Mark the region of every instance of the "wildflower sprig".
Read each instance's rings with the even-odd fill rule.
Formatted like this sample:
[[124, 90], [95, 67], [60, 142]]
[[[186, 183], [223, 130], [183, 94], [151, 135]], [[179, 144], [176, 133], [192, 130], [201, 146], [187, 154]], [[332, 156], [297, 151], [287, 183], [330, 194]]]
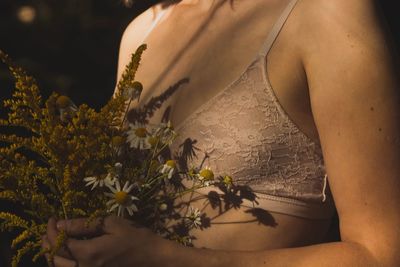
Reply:
[[[41, 250], [41, 237], [46, 231], [46, 223], [50, 217], [67, 219], [87, 216], [87, 222], [112, 214], [133, 220], [147, 226], [163, 236], [189, 246], [192, 239], [189, 235], [179, 235], [173, 230], [182, 225], [188, 230], [202, 226], [199, 210], [191, 208], [190, 214], [181, 214], [175, 204], [176, 200], [198, 189], [212, 185], [225, 186], [232, 185], [231, 179], [226, 178], [218, 180], [210, 168], [181, 171], [178, 159], [174, 159], [167, 150], [177, 136], [171, 122], [158, 124], [142, 123], [126, 123], [128, 109], [132, 101], [139, 100], [144, 86], [134, 78], [147, 45], [141, 45], [131, 57], [131, 61], [126, 67], [113, 98], [99, 112], [85, 104], [75, 105], [69, 97], [53, 92], [45, 101], [41, 95], [35, 79], [13, 63], [7, 55], [0, 51], [0, 58], [8, 67], [16, 81], [15, 88], [11, 98], [4, 101], [4, 107], [7, 111], [7, 117], [0, 120], [0, 130], [8, 128], [7, 133], [0, 133], [0, 189], [0, 200], [13, 202], [22, 207], [22, 213], [0, 212], [0, 231], [16, 230], [20, 232], [10, 245], [17, 250], [12, 260], [12, 266], [17, 266], [23, 256], [29, 253], [33, 255], [32, 259], [36, 260], [47, 252], [52, 258], [63, 245], [67, 237], [63, 231], [58, 235], [56, 247]], [[155, 107], [159, 107], [169, 93], [147, 105], [151, 111], [136, 110], [141, 119], [154, 112]], [[181, 182], [186, 178], [193, 180], [193, 186], [187, 187]], [[23, 134], [15, 134], [15, 129], [24, 129]]]

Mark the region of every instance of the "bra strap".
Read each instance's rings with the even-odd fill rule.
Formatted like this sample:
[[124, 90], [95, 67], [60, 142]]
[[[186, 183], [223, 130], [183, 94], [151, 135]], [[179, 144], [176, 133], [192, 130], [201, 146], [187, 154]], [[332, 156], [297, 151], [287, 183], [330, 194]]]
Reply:
[[159, 23], [162, 18], [163, 18], [166, 13], [168, 9], [161, 9], [155, 18], [153, 22], [149, 28], [146, 32], [143, 38], [141, 39], [143, 40], [142, 43], [146, 43], [145, 42], [147, 38], [154, 29]]
[[294, 8], [298, 0], [291, 0], [291, 1], [278, 19], [273, 26], [266, 40], [261, 49], [260, 53], [263, 57], [267, 56], [271, 48], [284, 25], [289, 16], [291, 12]]

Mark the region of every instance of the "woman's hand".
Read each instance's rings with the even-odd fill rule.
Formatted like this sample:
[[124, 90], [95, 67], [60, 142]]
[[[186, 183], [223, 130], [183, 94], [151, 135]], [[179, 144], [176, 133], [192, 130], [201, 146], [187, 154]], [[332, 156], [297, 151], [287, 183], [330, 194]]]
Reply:
[[[162, 238], [145, 228], [141, 228], [134, 226], [132, 222], [114, 216], [110, 216], [101, 221], [98, 220], [85, 227], [86, 218], [60, 221], [56, 224], [54, 219], [50, 219], [48, 224], [47, 235], [43, 237], [43, 246], [47, 247], [55, 245], [58, 232], [64, 230], [68, 236], [65, 249], [60, 250], [54, 259], [54, 267], [72, 267], [77, 266], [82, 267], [113, 266], [162, 266], [164, 257], [173, 243]], [[82, 240], [82, 238], [88, 236], [93, 238]]]

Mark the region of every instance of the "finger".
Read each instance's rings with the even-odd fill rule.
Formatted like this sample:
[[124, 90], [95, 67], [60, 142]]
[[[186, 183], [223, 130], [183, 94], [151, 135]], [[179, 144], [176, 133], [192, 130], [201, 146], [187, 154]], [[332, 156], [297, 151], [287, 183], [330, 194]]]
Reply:
[[58, 234], [58, 232], [56, 226], [56, 221], [53, 217], [49, 219], [47, 225], [47, 238], [49, 242], [51, 247], [53, 247], [55, 246]]
[[45, 236], [42, 236], [41, 241], [42, 239], [41, 246], [44, 251], [45, 250], [49, 250], [51, 247], [50, 242], [48, 240], [47, 235], [43, 235]]
[[[56, 222], [54, 218], [50, 218], [47, 225], [47, 235], [43, 236], [42, 239], [42, 244], [46, 244], [46, 248], [54, 248], [56, 245], [57, 241], [57, 237], [59, 234], [58, 230], [56, 228]], [[72, 258], [68, 250], [67, 251], [65, 246], [63, 246], [57, 251], [57, 255], [62, 256], [62, 257], [72, 259]]]
[[[46, 235], [45, 235], [41, 237], [41, 246], [42, 250], [46, 251], [50, 251], [51, 247], [51, 246]], [[45, 253], [44, 255], [48, 264], [49, 267], [53, 267], [53, 263], [50, 260], [50, 255], [49, 253]]]
[[80, 218], [78, 219], [62, 220], [58, 221], [56, 225], [58, 230], [64, 230], [69, 237], [89, 237], [96, 236], [100, 235], [104, 233], [103, 228], [103, 220], [100, 218], [95, 219], [89, 223], [87, 218]]
[[54, 261], [54, 267], [76, 267], [78, 266], [77, 262], [72, 260], [61, 257], [56, 255], [54, 258], [53, 263]]
[[47, 263], [49, 267], [54, 267], [54, 261], [53, 263], [50, 259], [50, 255], [51, 254], [47, 253], [43, 256], [45, 256]]

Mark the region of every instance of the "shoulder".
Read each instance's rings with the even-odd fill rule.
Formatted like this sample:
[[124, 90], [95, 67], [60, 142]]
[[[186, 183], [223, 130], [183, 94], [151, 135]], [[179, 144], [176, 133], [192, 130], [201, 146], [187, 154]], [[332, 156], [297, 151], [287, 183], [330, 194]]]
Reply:
[[121, 41], [121, 45], [127, 44], [131, 46], [139, 46], [141, 41], [144, 34], [155, 17], [156, 13], [161, 9], [160, 4], [152, 6], [141, 13], [132, 20], [128, 25], [124, 31]]
[[125, 66], [129, 63], [130, 55], [141, 45], [142, 37], [148, 24], [151, 17], [152, 9], [154, 8], [149, 8], [140, 14], [131, 21], [126, 28], [123, 33], [120, 43], [118, 60], [117, 81], [121, 76]]
[[312, 29], [318, 30], [327, 26], [336, 26], [340, 28], [344, 26], [345, 28], [350, 27], [356, 27], [372, 25], [376, 23], [380, 20], [380, 9], [377, 1], [371, 0], [337, 0], [333, 1], [327, 0], [299, 0], [298, 7], [307, 15], [302, 17], [302, 22], [308, 23], [312, 23], [313, 25]]
[[131, 21], [124, 31], [121, 39], [119, 52], [118, 67], [118, 76], [119, 78], [124, 67], [128, 64], [130, 59], [130, 55], [135, 52], [138, 47], [142, 44], [143, 38], [146, 32], [154, 19], [156, 14], [162, 8], [160, 3], [152, 6], [140, 14]]
[[380, 7], [376, 1], [372, 0], [304, 0], [298, 2], [298, 28], [304, 52], [309, 53], [312, 51], [324, 49], [327, 51], [338, 47], [342, 49], [347, 49], [358, 46], [367, 46], [371, 49], [379, 50], [382, 45], [382, 41], [387, 41], [390, 37], [388, 36], [386, 23]]
[[319, 79], [325, 74], [333, 78], [333, 74], [343, 75], [350, 70], [372, 74], [379, 67], [381, 71], [381, 80], [393, 77], [391, 72], [398, 59], [398, 53], [381, 9], [377, 2], [373, 0], [304, 0], [299, 2], [297, 13], [298, 31], [298, 45], [304, 68], [308, 78]]

